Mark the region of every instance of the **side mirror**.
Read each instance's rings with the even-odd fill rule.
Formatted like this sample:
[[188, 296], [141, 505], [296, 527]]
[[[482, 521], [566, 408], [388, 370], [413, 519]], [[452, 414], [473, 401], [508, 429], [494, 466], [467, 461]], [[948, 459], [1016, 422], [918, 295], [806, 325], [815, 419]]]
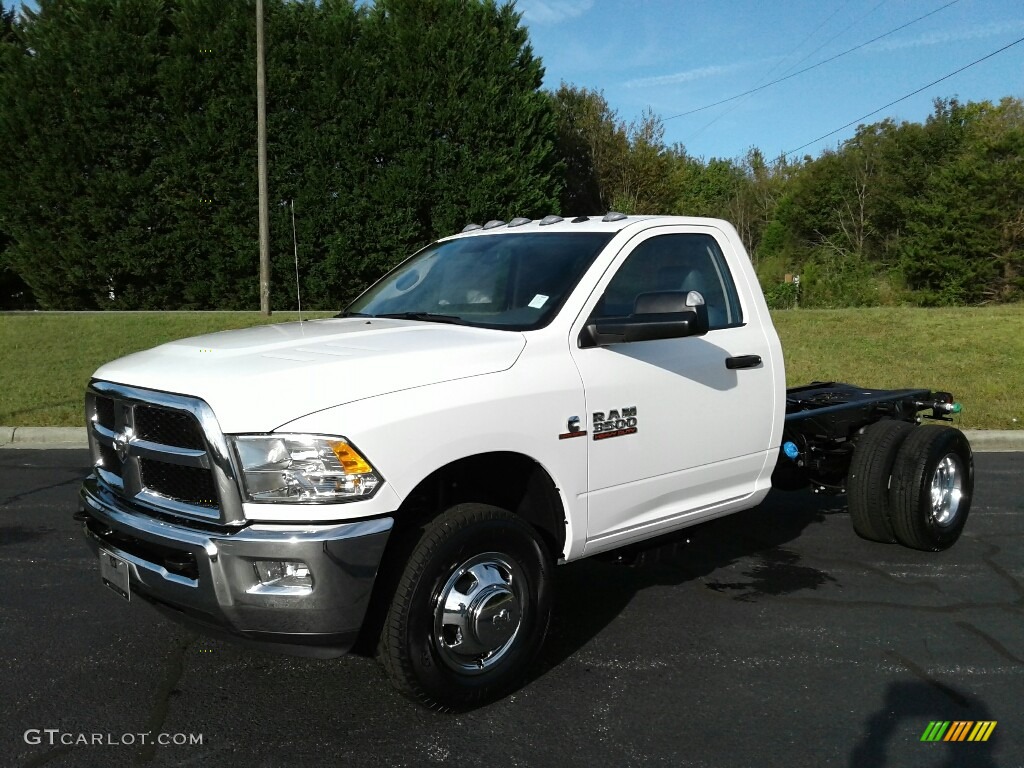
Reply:
[[688, 291], [686, 299], [686, 305], [697, 315], [696, 328], [694, 335], [705, 335], [710, 329], [709, 317], [707, 307], [703, 295], [698, 291]]
[[586, 325], [581, 334], [579, 342], [581, 347], [603, 346], [611, 344], [705, 335], [709, 329], [707, 308], [702, 295], [696, 291], [665, 291], [647, 293], [637, 296], [632, 314], [627, 317], [602, 319]]

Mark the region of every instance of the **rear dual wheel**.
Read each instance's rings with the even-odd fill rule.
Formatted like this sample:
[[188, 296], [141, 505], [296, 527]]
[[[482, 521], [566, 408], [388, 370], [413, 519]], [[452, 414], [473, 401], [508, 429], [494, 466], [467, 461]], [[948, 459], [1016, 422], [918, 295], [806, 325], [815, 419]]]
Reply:
[[968, 440], [958, 429], [947, 427], [922, 427], [912, 431], [901, 447], [893, 467], [889, 501], [891, 520], [896, 539], [907, 547], [927, 551], [940, 551], [952, 546], [959, 538], [965, 526], [972, 502], [974, 479], [973, 455]]
[[868, 540], [889, 543], [896, 541], [890, 518], [889, 497], [891, 472], [902, 444], [914, 429], [914, 425], [907, 422], [888, 419], [884, 419], [867, 426], [855, 447], [849, 470], [847, 488], [848, 506], [855, 533]]
[[848, 477], [848, 503], [854, 530], [864, 539], [883, 542], [898, 542], [907, 547], [928, 551], [940, 551], [953, 545], [962, 533], [970, 508], [973, 491], [973, 456], [967, 439], [958, 429], [947, 427], [916, 427], [903, 421], [883, 420], [871, 425], [865, 430], [855, 449]]

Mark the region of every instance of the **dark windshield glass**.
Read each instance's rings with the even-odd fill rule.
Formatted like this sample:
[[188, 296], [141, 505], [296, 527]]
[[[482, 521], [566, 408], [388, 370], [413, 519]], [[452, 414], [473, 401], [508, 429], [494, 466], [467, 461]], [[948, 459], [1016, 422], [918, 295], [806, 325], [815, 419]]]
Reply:
[[437, 243], [425, 249], [392, 271], [352, 303], [345, 312], [376, 316], [410, 315], [410, 319], [431, 321], [431, 315], [443, 316], [447, 322], [457, 321], [470, 325], [520, 330], [539, 328], [549, 322], [587, 268], [615, 233], [525, 233], [521, 234], [481, 235]]

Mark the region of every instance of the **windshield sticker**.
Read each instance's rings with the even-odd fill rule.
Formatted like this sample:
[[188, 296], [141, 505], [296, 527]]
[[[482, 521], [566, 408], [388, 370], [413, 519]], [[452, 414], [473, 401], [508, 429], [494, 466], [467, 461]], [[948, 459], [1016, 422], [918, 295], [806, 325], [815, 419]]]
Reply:
[[634, 434], [638, 432], [637, 407], [623, 407], [620, 411], [614, 409], [608, 412], [593, 412], [593, 439], [598, 440]]
[[549, 298], [550, 297], [546, 295], [538, 294], [529, 302], [528, 306], [531, 308], [538, 309], [542, 308]]

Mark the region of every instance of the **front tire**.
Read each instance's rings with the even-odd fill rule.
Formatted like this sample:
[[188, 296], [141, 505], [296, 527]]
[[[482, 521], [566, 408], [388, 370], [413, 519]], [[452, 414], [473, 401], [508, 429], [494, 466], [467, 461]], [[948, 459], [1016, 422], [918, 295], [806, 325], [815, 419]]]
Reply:
[[893, 470], [889, 501], [893, 530], [898, 541], [907, 547], [927, 551], [940, 551], [952, 546], [961, 535], [969, 513], [973, 494], [974, 477], [973, 456], [968, 440], [958, 429], [946, 427], [918, 427], [904, 442], [897, 456]]
[[481, 705], [500, 697], [519, 684], [543, 643], [551, 614], [551, 556], [531, 525], [507, 511], [483, 504], [460, 504], [444, 512], [427, 527], [409, 558], [385, 621], [380, 644], [381, 662], [396, 688], [420, 703], [439, 710], [459, 710]]

